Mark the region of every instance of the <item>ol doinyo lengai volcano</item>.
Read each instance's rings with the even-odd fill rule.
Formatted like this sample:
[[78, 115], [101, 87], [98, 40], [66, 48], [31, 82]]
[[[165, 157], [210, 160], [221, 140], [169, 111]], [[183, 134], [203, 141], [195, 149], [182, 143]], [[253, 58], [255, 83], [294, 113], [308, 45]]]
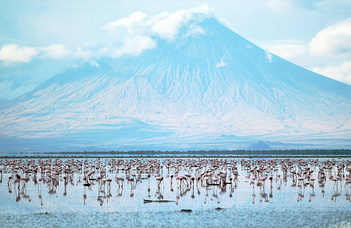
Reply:
[[[131, 24], [137, 29], [146, 28], [148, 32], [125, 42], [121, 48], [99, 48], [100, 57], [89, 63], [75, 67], [50, 79], [33, 90], [3, 105], [0, 111], [1, 150], [15, 152], [54, 151], [117, 150], [218, 150], [247, 149], [254, 145], [275, 149], [351, 148], [351, 86], [307, 70], [266, 51], [255, 45], [226, 27], [215, 18], [205, 13], [187, 11], [181, 23], [174, 25], [152, 18], [141, 20], [144, 15], [139, 12], [106, 25], [110, 30], [116, 27], [124, 29], [126, 33], [131, 33]], [[111, 54], [116, 58], [108, 58]]]

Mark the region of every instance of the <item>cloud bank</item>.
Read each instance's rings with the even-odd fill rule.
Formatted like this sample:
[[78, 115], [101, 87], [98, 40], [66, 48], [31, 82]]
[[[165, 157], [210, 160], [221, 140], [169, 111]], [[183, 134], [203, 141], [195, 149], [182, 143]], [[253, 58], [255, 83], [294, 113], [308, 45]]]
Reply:
[[5, 45], [0, 49], [0, 61], [4, 61], [4, 66], [7, 67], [15, 66], [15, 63], [28, 63], [37, 58], [42, 60], [47, 59], [55, 60], [74, 61], [79, 60], [84, 62], [88, 62], [94, 65], [99, 65], [93, 60], [95, 56], [92, 51], [88, 50], [83, 50], [80, 46], [75, 50], [69, 50], [65, 45], [61, 44], [54, 44], [44, 47], [36, 47], [20, 46], [16, 44], [11, 44]]
[[68, 49], [64, 44], [54, 44], [44, 47], [21, 47], [16, 44], [10, 44], [3, 46], [0, 50], [0, 60], [4, 61], [6, 66], [10, 63], [29, 63], [36, 57], [60, 60], [65, 58], [74, 59], [81, 59], [94, 65], [98, 65], [93, 59], [105, 56], [116, 58], [126, 55], [132, 55], [137, 56], [145, 50], [152, 49], [157, 47], [157, 39], [159, 38], [171, 41], [177, 38], [180, 33], [181, 28], [188, 24], [188, 31], [183, 35], [188, 36], [205, 33], [204, 29], [198, 25], [203, 19], [210, 16], [212, 12], [206, 3], [199, 7], [186, 10], [182, 10], [172, 13], [166, 12], [151, 16], [139, 11], [113, 22], [108, 23], [103, 27], [107, 32], [109, 37], [107, 42], [103, 43], [99, 49], [94, 51], [94, 47], [87, 51], [83, 51], [79, 46], [75, 51]]
[[[206, 3], [200, 7], [186, 10], [181, 10], [174, 13], [166, 12], [149, 17], [148, 15], [139, 11], [134, 13], [129, 16], [107, 24], [104, 27], [108, 32], [110, 36], [110, 40], [112, 44], [112, 48], [101, 48], [99, 51], [100, 54], [112, 57], [119, 57], [123, 55], [138, 55], [144, 50], [156, 48], [157, 44], [156, 37], [170, 41], [175, 40], [180, 33], [181, 28], [189, 24], [189, 29], [185, 35], [186, 36], [197, 34], [204, 34], [206, 31], [196, 24], [200, 22], [205, 18], [211, 16], [211, 10]], [[192, 25], [188, 23], [193, 22]]]
[[[309, 44], [309, 49], [311, 54], [315, 56], [323, 56], [331, 58], [335, 57], [341, 60], [341, 63], [336, 64], [332, 65], [328, 65], [323, 67], [316, 67], [314, 71], [321, 74], [346, 83], [351, 84], [351, 60], [350, 62], [351, 54], [351, 17], [341, 22], [327, 27], [316, 34]], [[335, 4], [335, 1], [325, 1], [320, 4], [325, 5]], [[343, 4], [346, 2], [342, 1], [340, 2]]]
[[[157, 48], [157, 42], [161, 39], [172, 42], [180, 36], [193, 36], [199, 34], [204, 34], [206, 31], [197, 24], [205, 18], [211, 16], [212, 12], [206, 4], [199, 7], [191, 9], [178, 11], [173, 13], [166, 12], [151, 16], [139, 11], [113, 22], [108, 23], [104, 22], [98, 26], [103, 30], [97, 31], [103, 39], [101, 39], [97, 42], [82, 43], [78, 45], [71, 45], [65, 43], [55, 42], [46, 46], [31, 46], [13, 43], [7, 44], [0, 46], [0, 81], [0, 88], [2, 92], [0, 98], [4, 100], [11, 99], [31, 90], [51, 77], [72, 67], [78, 67], [86, 63], [99, 68], [99, 58], [103, 57], [118, 58], [127, 55], [138, 56], [144, 51], [150, 49]], [[20, 42], [23, 43], [33, 43], [31, 42]]]
[[[266, 49], [271, 52], [277, 55], [315, 72], [351, 85], [351, 18], [347, 19], [326, 27], [318, 32], [316, 34], [311, 40], [305, 42], [296, 40], [278, 40], [267, 46]], [[342, 7], [339, 3], [337, 6], [335, 1], [329, 0], [331, 1], [326, 1], [320, 2], [322, 5], [317, 5], [321, 8], [324, 4], [329, 5], [334, 5], [334, 7]], [[309, 58], [314, 58], [314, 63], [306, 66], [304, 61]], [[345, 1], [340, 2], [345, 5]]]
[[27, 63], [31, 61], [38, 54], [38, 50], [36, 48], [28, 47], [20, 47], [16, 44], [11, 44], [3, 46], [0, 50], [0, 60], [4, 61], [6, 63], [18, 62]]
[[350, 18], [342, 22], [328, 27], [319, 32], [311, 41], [309, 45], [310, 51], [313, 55], [332, 56], [338, 56], [347, 58], [351, 56], [351, 18]]
[[[181, 27], [188, 24], [192, 20], [196, 20], [196, 22], [202, 21], [204, 17], [208, 17], [211, 13], [211, 9], [205, 4], [199, 7], [191, 9], [185, 10], [181, 10], [173, 13], [166, 12], [149, 17], [148, 15], [139, 11], [132, 14], [128, 17], [123, 18], [105, 25], [104, 28], [112, 32], [116, 32], [118, 33], [126, 31], [130, 35], [138, 35], [157, 36], [161, 38], [166, 39], [173, 40], [177, 35]], [[124, 28], [126, 30], [120, 30]]]
[[60, 59], [66, 57], [72, 53], [72, 51], [67, 49], [66, 48], [64, 45], [60, 44], [52, 44], [51, 46], [45, 47], [41, 49], [43, 53], [43, 56], [54, 59]]
[[307, 45], [305, 45], [299, 42], [288, 40], [290, 41], [278, 41], [275, 43], [281, 43], [268, 46], [267, 49], [268, 51], [273, 53], [283, 58], [287, 59], [291, 59], [300, 57], [303, 53], [304, 55], [307, 49], [308, 49]]

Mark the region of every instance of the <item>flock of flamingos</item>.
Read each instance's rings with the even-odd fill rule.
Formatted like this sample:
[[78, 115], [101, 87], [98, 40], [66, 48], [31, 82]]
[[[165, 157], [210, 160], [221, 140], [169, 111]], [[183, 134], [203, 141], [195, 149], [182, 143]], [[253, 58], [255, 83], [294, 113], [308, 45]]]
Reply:
[[[188, 158], [176, 159], [133, 159], [38, 159], [34, 160], [8, 159], [0, 161], [1, 185], [7, 184], [8, 192], [15, 195], [17, 202], [23, 199], [31, 201], [31, 196], [26, 194], [28, 183], [32, 181], [38, 189], [38, 197], [42, 204], [42, 190], [46, 189], [51, 196], [57, 194], [58, 188], [63, 187], [63, 195], [67, 194], [67, 186], [76, 186], [81, 188], [83, 193], [83, 201], [85, 205], [87, 196], [86, 189], [97, 189], [98, 195], [97, 199], [100, 206], [113, 195], [122, 197], [123, 191], [131, 197], [134, 197], [135, 190], [140, 183], [146, 183], [147, 189], [145, 193], [144, 203], [161, 202], [173, 202], [177, 204], [182, 197], [188, 193], [193, 200], [202, 191], [206, 191], [206, 197], [211, 191], [211, 197], [219, 202], [218, 194], [227, 194], [231, 197], [235, 190], [243, 185], [252, 187], [252, 203], [255, 203], [255, 189], [259, 189], [260, 202], [268, 202], [272, 195], [272, 188], [279, 191], [283, 183], [287, 183], [291, 186], [299, 189], [297, 201], [301, 201], [304, 196], [304, 188], [310, 188], [312, 192], [307, 199], [310, 203], [314, 195], [314, 188], [318, 185], [324, 197], [324, 187], [329, 181], [333, 186], [333, 194], [331, 198], [333, 200], [340, 196], [344, 195], [347, 201], [351, 201], [350, 191], [351, 187], [351, 160], [332, 159], [320, 161], [316, 159], [206, 159], [199, 158], [193, 159]], [[164, 198], [165, 187], [169, 192], [174, 192], [175, 198]]]

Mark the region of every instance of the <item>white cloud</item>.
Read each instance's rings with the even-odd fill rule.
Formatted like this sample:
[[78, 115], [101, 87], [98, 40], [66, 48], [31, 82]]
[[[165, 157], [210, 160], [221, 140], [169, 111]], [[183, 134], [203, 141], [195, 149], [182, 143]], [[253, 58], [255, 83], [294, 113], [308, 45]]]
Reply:
[[80, 47], [78, 47], [76, 51], [74, 53], [74, 57], [80, 59], [81, 59], [85, 62], [87, 62], [94, 66], [99, 67], [99, 64], [93, 59], [94, 55], [93, 52], [85, 50], [84, 50]]
[[137, 25], [144, 22], [147, 18], [147, 14], [143, 13], [139, 11], [130, 15], [129, 17], [120, 19], [115, 22], [110, 23], [106, 26], [124, 26], [130, 28], [134, 27], [134, 25]]
[[231, 27], [231, 25], [230, 21], [222, 17], [218, 17], [220, 18], [217, 18], [220, 23], [229, 28]]
[[65, 48], [65, 46], [61, 44], [53, 44], [47, 47], [41, 48], [41, 49], [44, 53], [44, 55], [42, 56], [54, 59], [60, 59], [66, 57], [70, 54], [72, 53], [72, 51]]
[[[103, 27], [110, 32], [111, 42], [113, 47], [109, 49], [104, 47], [99, 50], [99, 55], [108, 55], [112, 57], [119, 57], [126, 54], [139, 55], [144, 50], [155, 48], [157, 45], [155, 38], [157, 37], [168, 40], [174, 40], [179, 34], [181, 28], [186, 25], [189, 25], [189, 30], [183, 35], [187, 36], [197, 34], [204, 34], [206, 31], [197, 24], [210, 15], [211, 11], [207, 4], [200, 6], [201, 7], [186, 10], [182, 10], [172, 13], [166, 12], [149, 17], [148, 15], [141, 12], [135, 12], [129, 16], [107, 24]], [[192, 20], [195, 23], [189, 24]]]
[[78, 58], [80, 58], [86, 61], [87, 61], [92, 58], [93, 54], [91, 51], [87, 51], [82, 49], [81, 47], [78, 47], [76, 51], [75, 52], [75, 56]]
[[28, 63], [37, 57], [43, 58], [56, 59], [62, 59], [68, 57], [72, 60], [73, 59], [77, 60], [81, 59], [86, 62], [91, 62], [94, 54], [90, 51], [83, 51], [80, 47], [74, 52], [68, 49], [62, 44], [53, 44], [49, 46], [45, 47], [21, 47], [16, 44], [10, 44], [3, 46], [0, 50], [0, 60], [4, 61], [6, 67], [10, 63], [19, 62]]
[[180, 28], [188, 23], [192, 20], [197, 20], [197, 22], [201, 21], [205, 17], [210, 15], [211, 11], [207, 4], [200, 6], [201, 7], [186, 10], [182, 10], [172, 13], [166, 12], [149, 17], [146, 14], [139, 11], [134, 13], [129, 16], [107, 24], [103, 27], [111, 32], [121, 34], [121, 29], [125, 28], [127, 32], [130, 35], [158, 36], [165, 39], [174, 39], [179, 32]]
[[147, 36], [136, 36], [125, 40], [121, 48], [113, 49], [112, 53], [112, 57], [119, 57], [127, 54], [134, 55], [139, 55], [143, 50], [152, 49], [156, 47], [157, 46], [156, 41]]
[[266, 57], [269, 62], [270, 62], [274, 61], [272, 59], [273, 57], [271, 53], [266, 51]]
[[38, 53], [38, 49], [31, 47], [20, 47], [16, 44], [11, 44], [3, 46], [0, 50], [0, 60], [5, 61], [5, 63], [14, 62], [22, 62], [27, 63], [31, 61]]
[[347, 58], [351, 56], [351, 18], [350, 18], [342, 22], [328, 27], [319, 32], [311, 41], [309, 47], [310, 51], [313, 55], [328, 56], [338, 56], [342, 57]]
[[285, 43], [285, 42], [282, 44], [278, 44], [270, 46], [266, 46], [268, 47], [266, 49], [270, 52], [285, 59], [289, 59], [294, 58], [299, 56], [305, 52], [307, 48], [306, 45], [298, 44], [293, 42], [289, 43]]
[[[27, 63], [36, 57], [52, 59], [62, 59], [69, 57], [76, 60], [80, 59], [93, 65], [99, 66], [93, 59], [95, 57], [108, 56], [116, 58], [125, 55], [138, 55], [145, 50], [152, 49], [157, 47], [157, 37], [169, 40], [174, 40], [183, 26], [190, 25], [183, 35], [188, 36], [198, 34], [204, 34], [205, 30], [198, 25], [205, 17], [208, 17], [211, 11], [208, 6], [205, 4], [200, 7], [186, 10], [182, 10], [172, 13], [167, 12], [156, 15], [150, 17], [146, 14], [139, 11], [132, 14], [128, 17], [123, 18], [105, 25], [104, 28], [110, 32], [110, 38], [95, 54], [91, 51], [84, 50], [78, 46], [76, 51], [67, 49], [65, 45], [61, 44], [54, 44], [44, 47], [21, 47], [16, 44], [11, 44], [3, 46], [0, 50], [0, 60], [4, 61], [6, 65], [12, 62], [23, 62]], [[194, 22], [189, 24], [190, 20]]]
[[190, 26], [190, 27], [186, 36], [192, 36], [198, 34], [205, 34], [206, 31], [201, 27], [197, 25], [194, 25]]
[[97, 56], [100, 56], [98, 57], [103, 56], [108, 56], [110, 53], [110, 48], [104, 47], [101, 48], [100, 47], [97, 53]]
[[127, 28], [128, 33], [134, 34], [132, 33], [139, 32], [136, 30], [140, 29], [144, 30], [143, 27], [145, 27], [146, 22], [148, 18], [147, 14], [146, 14], [139, 11], [132, 14], [128, 17], [123, 18], [118, 20], [114, 22], [111, 22], [105, 25], [103, 28], [107, 29], [112, 31], [118, 29], [122, 27]]
[[315, 68], [314, 71], [318, 73], [334, 79], [351, 85], [351, 61], [345, 61], [345, 62], [339, 65], [326, 67], [322, 68], [324, 67]]
[[[309, 43], [304, 41], [298, 40], [278, 40], [263, 44], [262, 45], [266, 50], [305, 68], [315, 72], [334, 79], [351, 85], [351, 61], [339, 58], [335, 58], [328, 56], [313, 56], [309, 51]], [[326, 66], [326, 60], [329, 63]]]
[[192, 20], [197, 20], [197, 22], [201, 21], [204, 17], [197, 17], [196, 19], [197, 14], [201, 14], [201, 16], [208, 17], [211, 11], [207, 4], [205, 4], [199, 7], [187, 10], [181, 10], [174, 13], [168, 13], [168, 12], [153, 16], [148, 20], [148, 23], [151, 28], [152, 32], [162, 38], [173, 40], [179, 32], [181, 27], [187, 24]]
[[227, 65], [226, 61], [225, 63], [223, 57], [220, 62], [216, 64], [217, 69], [218, 68], [226, 66]]

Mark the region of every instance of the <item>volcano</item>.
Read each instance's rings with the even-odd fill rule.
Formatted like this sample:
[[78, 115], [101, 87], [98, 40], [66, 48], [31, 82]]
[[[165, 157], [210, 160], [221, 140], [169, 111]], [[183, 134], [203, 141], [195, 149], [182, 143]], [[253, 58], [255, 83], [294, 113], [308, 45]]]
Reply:
[[[179, 33], [174, 40], [167, 40], [156, 36], [152, 37], [157, 43], [157, 47], [144, 51], [138, 55], [124, 55], [118, 58], [102, 57], [96, 60], [98, 67], [87, 64], [55, 76], [32, 91], [13, 100], [0, 109], [0, 139], [2, 151], [72, 151], [95, 150], [201, 150], [244, 149], [261, 140], [274, 149], [301, 148], [350, 148], [351, 130], [351, 86], [331, 79], [302, 68], [260, 48], [224, 26], [212, 17], [205, 17], [199, 21], [190, 22], [179, 29]], [[189, 32], [195, 22], [200, 32]]]

